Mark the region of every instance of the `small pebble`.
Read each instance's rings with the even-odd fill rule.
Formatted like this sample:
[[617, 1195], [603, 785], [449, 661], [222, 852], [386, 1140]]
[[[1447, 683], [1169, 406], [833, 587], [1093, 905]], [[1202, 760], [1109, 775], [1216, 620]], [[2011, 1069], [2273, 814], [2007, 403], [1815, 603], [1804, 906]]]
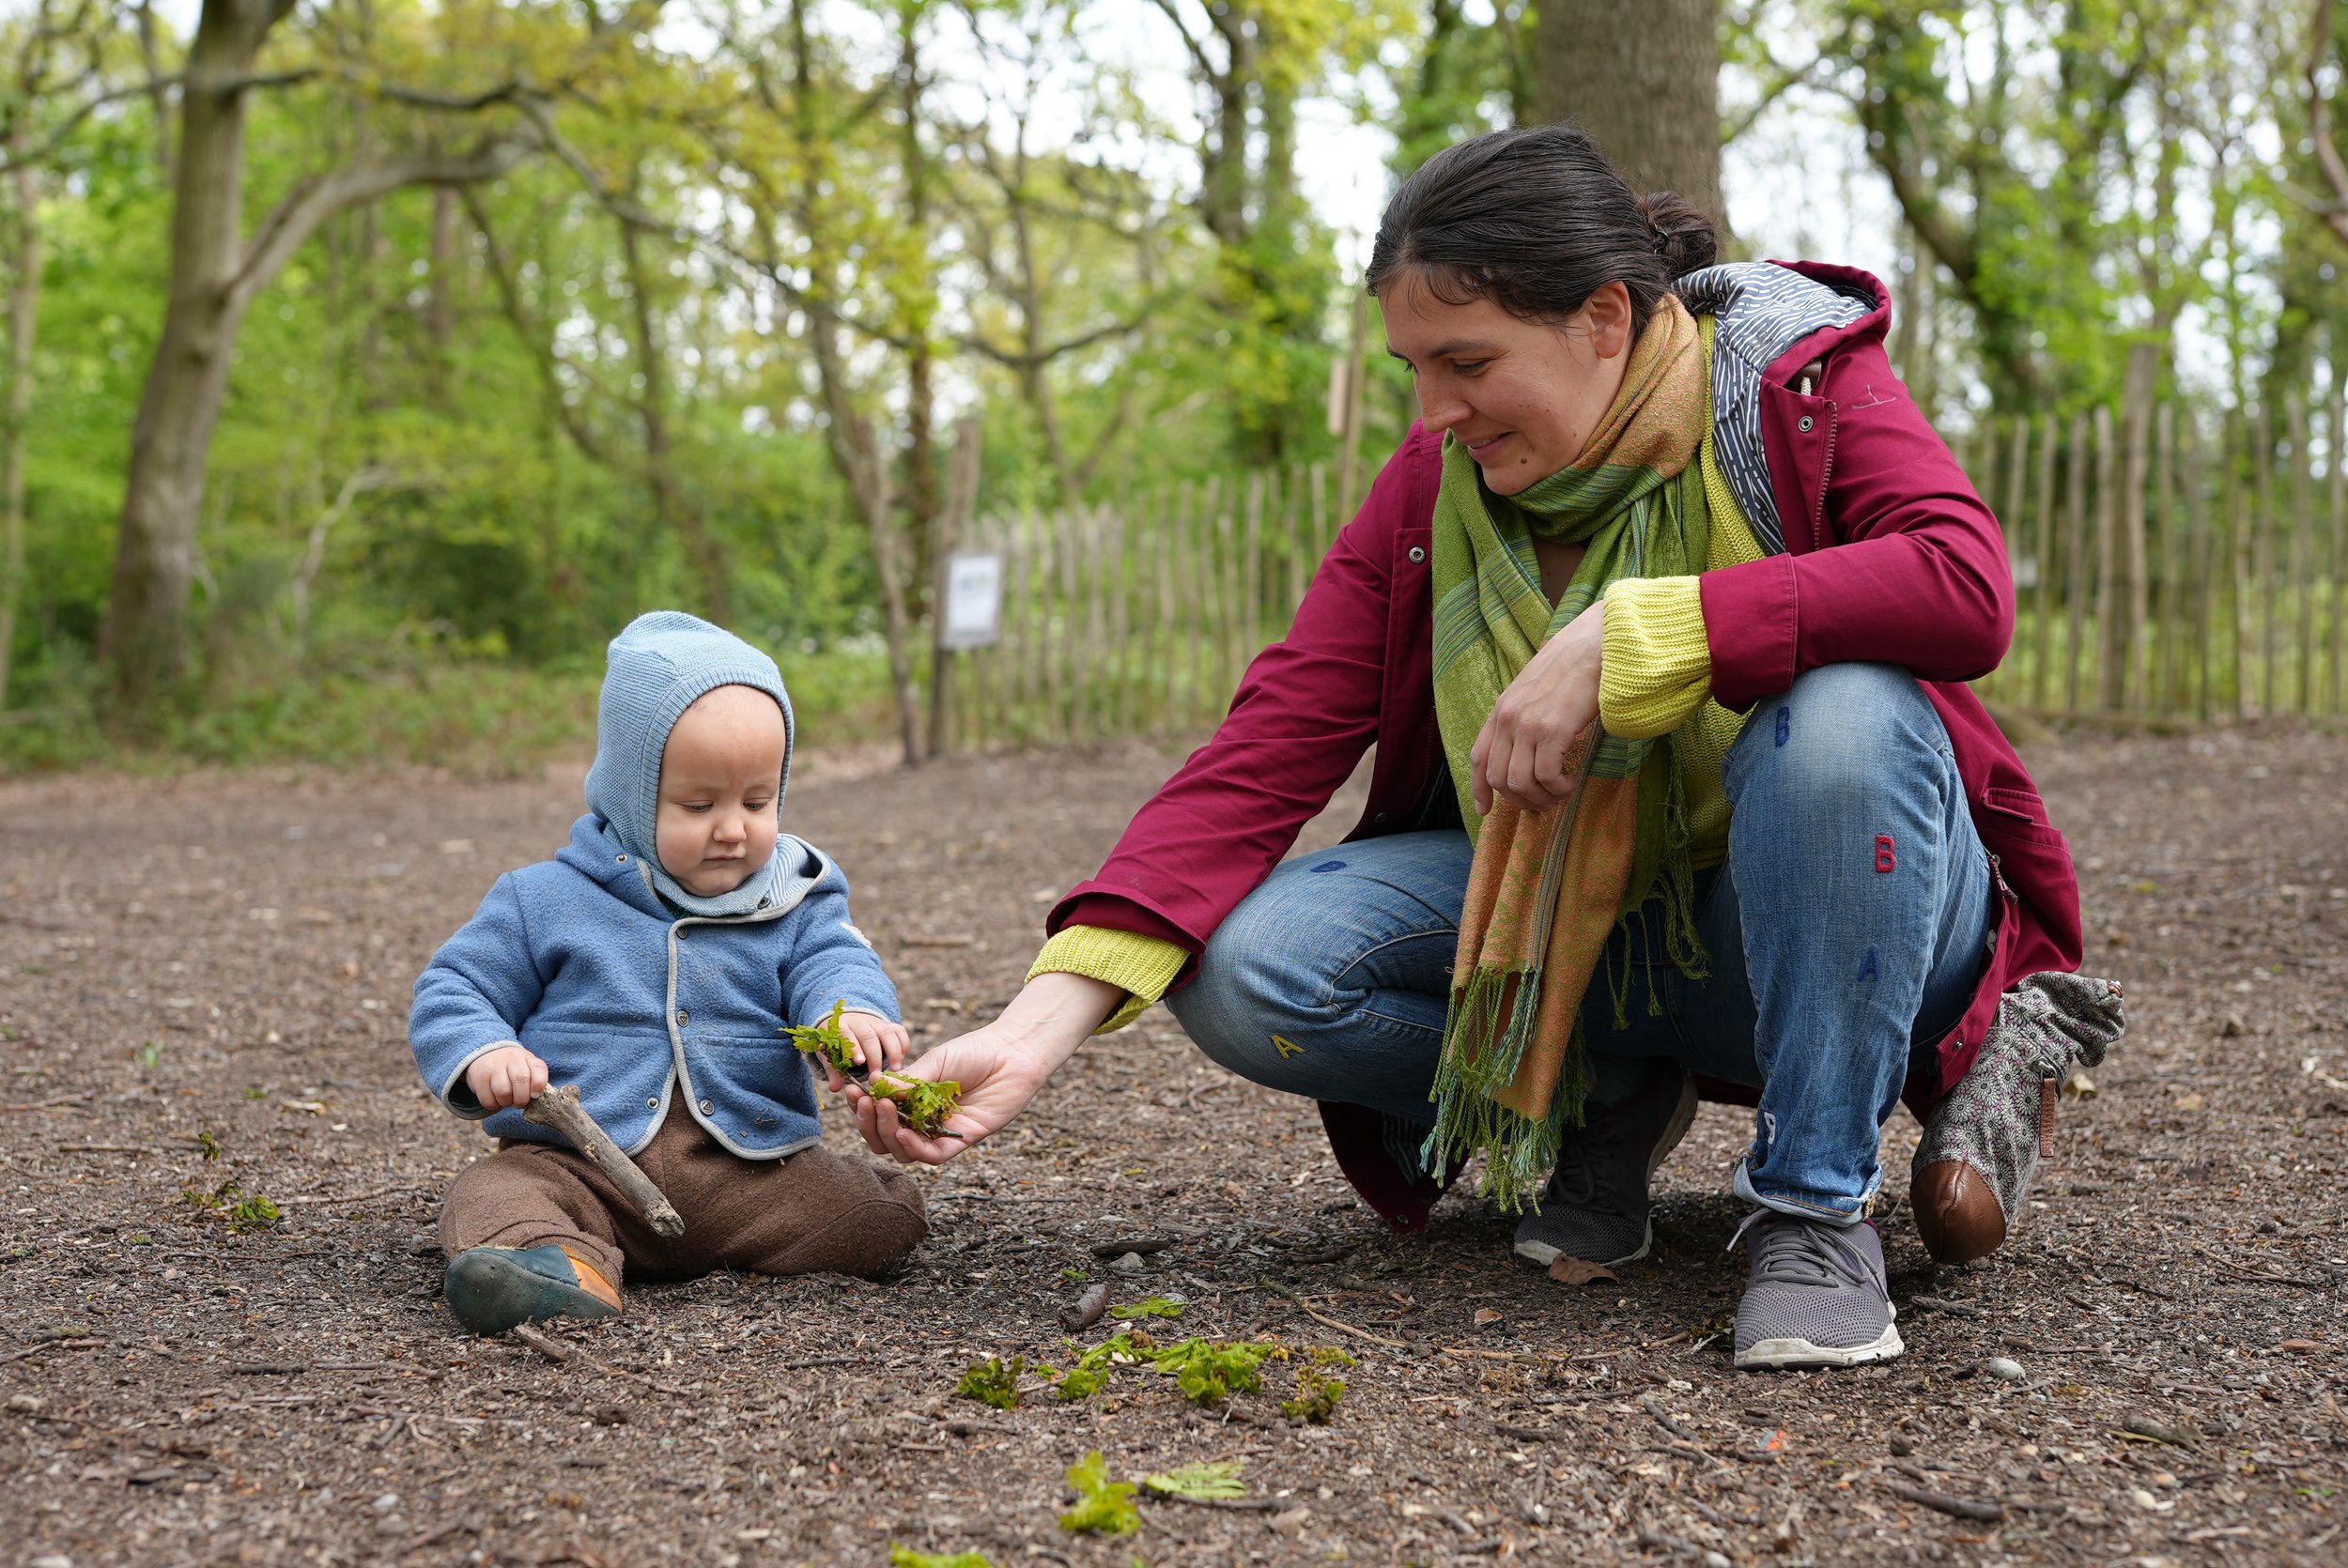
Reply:
[[2025, 1369], [2016, 1361], [2001, 1356], [1988, 1359], [1984, 1364], [1983, 1371], [1992, 1377], [2010, 1383], [2021, 1383], [2028, 1377]]
[[397, 1507], [399, 1500], [396, 1494], [387, 1492], [374, 1499], [371, 1507], [379, 1514], [388, 1514]]
[[1905, 1457], [1913, 1453], [1913, 1445], [1908, 1438], [1895, 1435], [1889, 1439], [1888, 1449], [1894, 1456]]
[[27, 1568], [73, 1568], [71, 1560], [69, 1557], [59, 1554], [47, 1554], [31, 1559]]
[[1138, 1253], [1128, 1252], [1106, 1265], [1111, 1271], [1123, 1275], [1139, 1274], [1145, 1267], [1143, 1260]]
[[1717, 1550], [1708, 1550], [1705, 1552], [1703, 1560], [1707, 1568], [1732, 1568], [1731, 1559]]

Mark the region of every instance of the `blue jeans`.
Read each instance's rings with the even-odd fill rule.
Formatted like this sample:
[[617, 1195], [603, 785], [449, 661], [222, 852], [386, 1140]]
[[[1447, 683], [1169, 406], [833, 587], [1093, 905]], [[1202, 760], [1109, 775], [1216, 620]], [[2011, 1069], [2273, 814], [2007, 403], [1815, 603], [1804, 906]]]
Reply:
[[[1913, 677], [1893, 666], [1841, 664], [1805, 673], [1784, 695], [1757, 703], [1722, 767], [1732, 815], [1726, 865], [1698, 877], [1698, 928], [1710, 958], [1706, 979], [1690, 979], [1661, 954], [1632, 953], [1622, 927], [1583, 1005], [1594, 1109], [1625, 1098], [1662, 1063], [1760, 1089], [1753, 1141], [1734, 1180], [1738, 1195], [1769, 1207], [1847, 1224], [1861, 1219], [1881, 1180], [1877, 1149], [1916, 1050], [1928, 1049], [1961, 1019], [1984, 971], [1992, 927], [1991, 881], [1942, 722]], [[1425, 1131], [1473, 850], [1463, 833], [1449, 830], [1362, 840], [1283, 863], [1214, 931], [1194, 982], [1166, 1001], [1205, 1053], [1245, 1078], [1285, 1092], [1367, 1106]], [[1617, 1025], [1605, 975], [1632, 964], [1627, 1025]]]

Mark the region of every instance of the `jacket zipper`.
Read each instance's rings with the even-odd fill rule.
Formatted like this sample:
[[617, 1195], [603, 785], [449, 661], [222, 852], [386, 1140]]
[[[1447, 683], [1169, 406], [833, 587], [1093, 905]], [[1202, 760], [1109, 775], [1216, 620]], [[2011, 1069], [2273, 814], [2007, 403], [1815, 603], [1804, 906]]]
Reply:
[[1825, 400], [1825, 407], [1828, 417], [1828, 427], [1819, 490], [1814, 506], [1812, 548], [1823, 547], [1823, 514], [1833, 468], [1839, 420], [1838, 406], [1831, 400]]

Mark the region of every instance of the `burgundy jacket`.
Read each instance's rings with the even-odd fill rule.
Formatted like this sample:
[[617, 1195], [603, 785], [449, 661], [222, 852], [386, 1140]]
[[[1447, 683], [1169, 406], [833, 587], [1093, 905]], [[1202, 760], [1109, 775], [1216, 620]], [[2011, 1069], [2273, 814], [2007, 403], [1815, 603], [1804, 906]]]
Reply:
[[[1967, 684], [2000, 664], [2014, 632], [2014, 588], [2000, 525], [1892, 372], [1883, 347], [1890, 300], [1879, 281], [1854, 269], [1800, 262], [1796, 269], [1822, 282], [1872, 291], [1877, 308], [1850, 326], [1826, 329], [1796, 344], [1765, 373], [1761, 393], [1764, 454], [1785, 532], [1786, 553], [1701, 576], [1714, 699], [1742, 712], [1817, 666], [1860, 660], [1901, 664], [1915, 672], [1944, 719], [1979, 835], [1992, 857], [2001, 906], [1985, 976], [1957, 1028], [1911, 1073], [1905, 1098], [1920, 1116], [1968, 1070], [2005, 990], [2031, 972], [2076, 969], [2082, 949], [2072, 857], [2018, 757]], [[1432, 695], [1430, 531], [1441, 468], [1441, 437], [1414, 425], [1321, 565], [1288, 637], [1255, 658], [1221, 727], [1135, 817], [1103, 868], [1053, 908], [1047, 929], [1085, 923], [1172, 940], [1195, 955], [1174, 983], [1187, 983], [1210, 934], [1276, 864], [1375, 744], [1370, 798], [1351, 839], [1456, 820]], [[1339, 1163], [1367, 1203], [1399, 1229], [1421, 1229], [1438, 1188], [1401, 1172], [1383, 1151], [1375, 1112], [1325, 1102], [1321, 1108]], [[1706, 1082], [1709, 1097], [1753, 1103], [1751, 1089]], [[1815, 361], [1823, 364], [1814, 395], [1802, 395], [1793, 378]]]

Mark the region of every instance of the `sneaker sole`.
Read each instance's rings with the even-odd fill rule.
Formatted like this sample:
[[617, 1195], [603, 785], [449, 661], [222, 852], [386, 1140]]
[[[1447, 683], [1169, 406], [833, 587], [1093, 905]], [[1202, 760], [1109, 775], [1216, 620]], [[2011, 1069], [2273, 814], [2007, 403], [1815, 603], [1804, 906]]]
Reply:
[[[1546, 1268], [1566, 1253], [1557, 1247], [1539, 1241], [1521, 1241], [1514, 1244], [1515, 1254]], [[1652, 1247], [1653, 1234], [1651, 1220], [1647, 1222], [1642, 1244], [1632, 1253], [1609, 1260], [1585, 1260], [1603, 1268], [1612, 1268], [1644, 1259], [1648, 1256]]]
[[1894, 1325], [1888, 1325], [1882, 1336], [1869, 1345], [1852, 1347], [1821, 1346], [1798, 1338], [1780, 1338], [1762, 1341], [1735, 1354], [1734, 1365], [1738, 1369], [1783, 1369], [1801, 1367], [1845, 1367], [1892, 1360], [1904, 1353], [1905, 1346]]
[[[1680, 1098], [1649, 1159], [1646, 1174], [1649, 1180], [1690, 1130], [1700, 1100], [1691, 1077], [1683, 1079]], [[1566, 1254], [1558, 1248], [1537, 1240], [1515, 1243], [1514, 1253], [1545, 1268]], [[1636, 1251], [1612, 1260], [1586, 1260], [1610, 1268], [1646, 1258], [1652, 1250], [1653, 1232], [1651, 1218], [1646, 1222], [1642, 1242]]]
[[562, 1316], [589, 1320], [617, 1315], [612, 1308], [585, 1290], [532, 1272], [492, 1250], [479, 1249], [459, 1253], [445, 1272], [442, 1297], [460, 1325], [474, 1334], [495, 1335], [524, 1322], [535, 1322]]

